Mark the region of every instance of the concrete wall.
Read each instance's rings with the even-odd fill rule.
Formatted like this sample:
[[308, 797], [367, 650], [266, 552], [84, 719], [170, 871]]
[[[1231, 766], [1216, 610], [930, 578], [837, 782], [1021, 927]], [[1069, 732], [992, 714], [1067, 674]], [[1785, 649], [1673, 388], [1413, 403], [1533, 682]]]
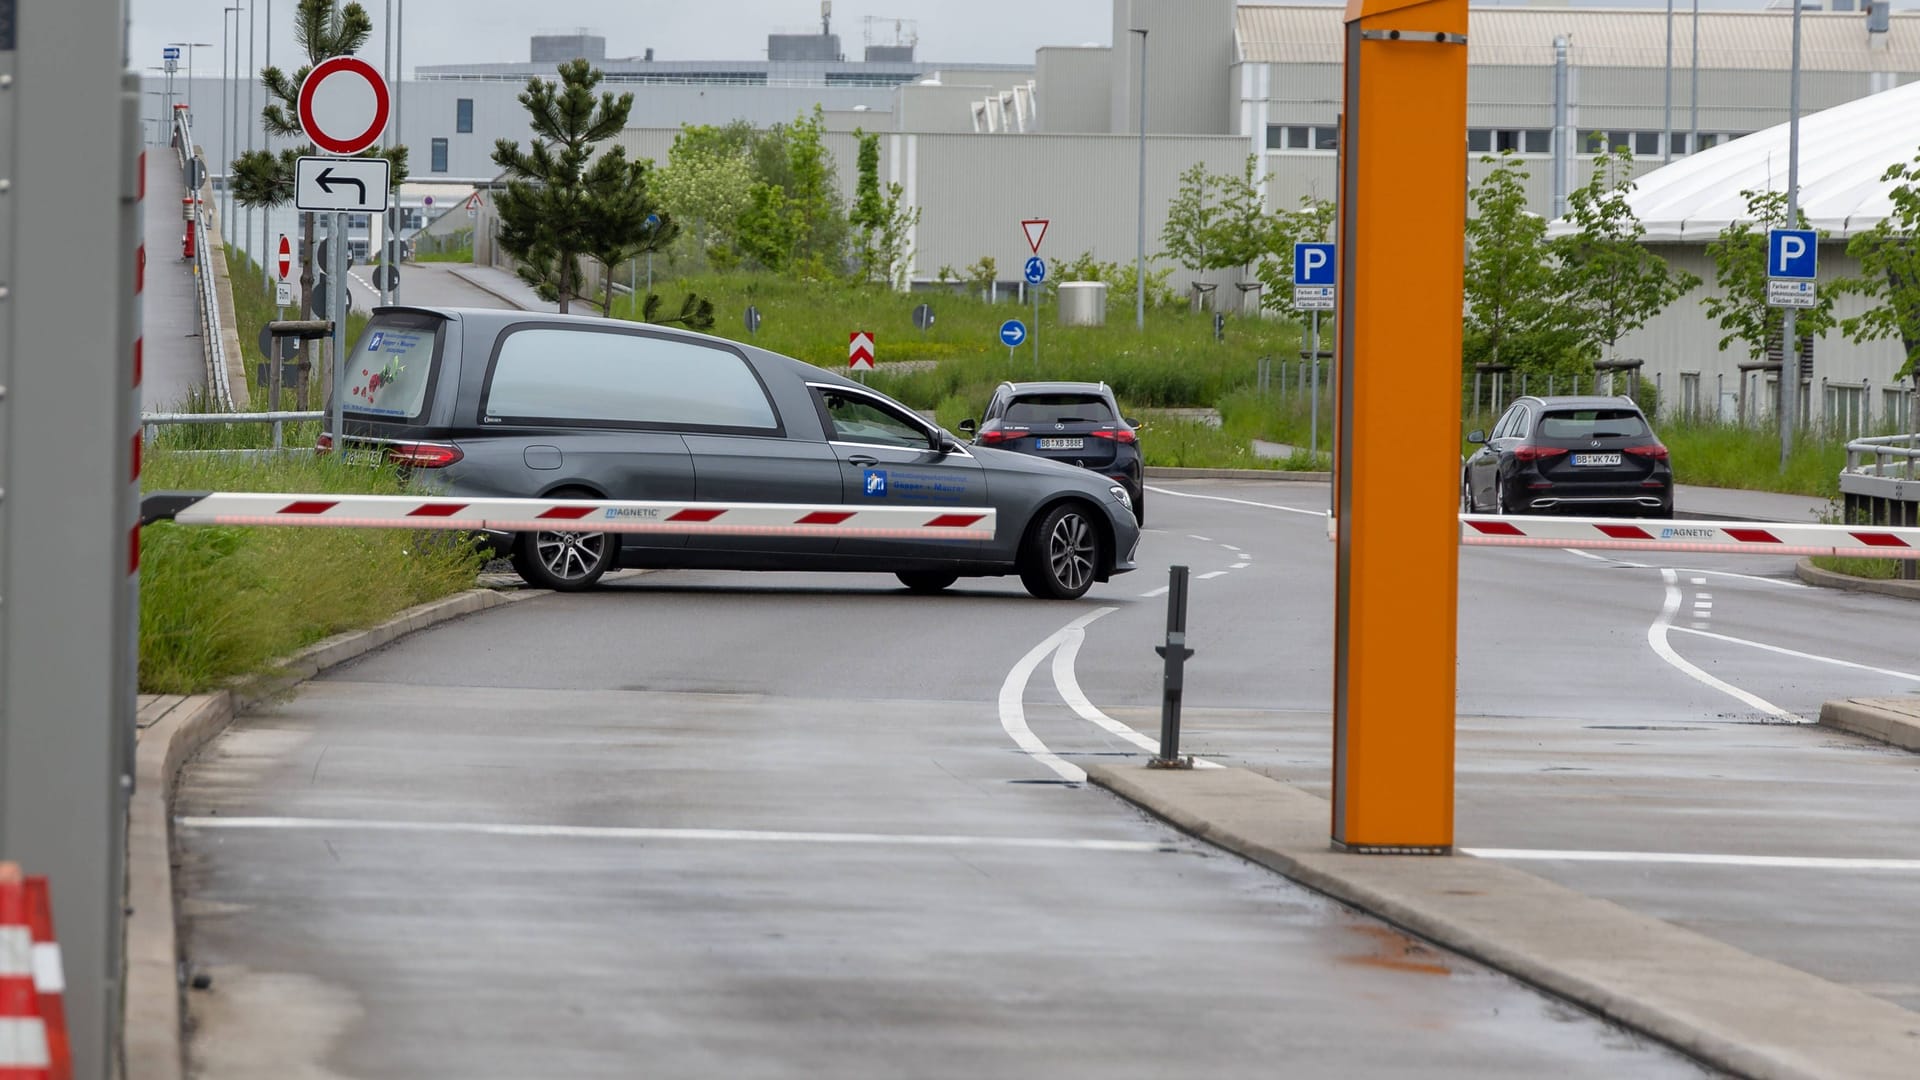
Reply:
[[1112, 131], [1112, 81], [1113, 49], [1101, 47], [1049, 47], [1036, 52], [1036, 76], [1040, 129], [1049, 133], [1104, 133]]
[[1131, 29], [1147, 29], [1149, 42], [1147, 58], [1148, 126], [1149, 133], [1223, 134], [1234, 130], [1228, 71], [1234, 61], [1234, 0], [1114, 0], [1108, 132], [1138, 131], [1139, 38]]
[[893, 129], [901, 131], [969, 133], [973, 131], [973, 104], [1001, 91], [998, 87], [987, 84], [956, 84], [944, 82], [935, 85], [911, 84], [897, 89], [893, 117]]

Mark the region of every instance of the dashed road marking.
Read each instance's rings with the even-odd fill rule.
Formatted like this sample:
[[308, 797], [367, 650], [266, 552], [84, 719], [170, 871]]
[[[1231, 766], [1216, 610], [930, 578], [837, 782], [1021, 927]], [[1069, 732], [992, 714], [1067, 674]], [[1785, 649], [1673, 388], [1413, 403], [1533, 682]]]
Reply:
[[1170, 591], [1170, 587], [1166, 586], [1162, 586], [1140, 594], [1141, 598], [1152, 598], [1164, 595]]
[[1229, 572], [1225, 570], [1221, 570], [1197, 575], [1198, 580], [1207, 580], [1219, 577], [1224, 575]]
[[1665, 597], [1662, 610], [1648, 628], [1647, 639], [1650, 646], [1662, 660], [1701, 684], [1733, 697], [1750, 707], [1781, 720], [1804, 724], [1811, 722], [1760, 697], [1715, 677], [1680, 656], [1670, 643], [1668, 637], [1670, 631], [1676, 630], [1687, 633], [1702, 633], [1696, 630], [1672, 625], [1672, 620], [1680, 607], [1682, 596], [1676, 571], [1662, 568], [1661, 572], [1665, 587]]

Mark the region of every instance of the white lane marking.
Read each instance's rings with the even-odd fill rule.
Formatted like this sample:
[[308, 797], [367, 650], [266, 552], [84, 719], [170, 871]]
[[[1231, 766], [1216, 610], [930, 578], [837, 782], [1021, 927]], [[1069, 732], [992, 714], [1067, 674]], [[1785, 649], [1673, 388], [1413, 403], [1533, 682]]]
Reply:
[[1690, 853], [1479, 848], [1461, 848], [1462, 853], [1481, 858], [1513, 860], [1681, 864], [1794, 869], [1920, 871], [1920, 859], [1902, 859], [1741, 855]]
[[[1214, 542], [1212, 538], [1189, 533], [1188, 538], [1198, 541], [1207, 542]], [[1161, 489], [1148, 487], [1151, 490], [1160, 491]]]
[[1920, 682], [1920, 674], [1874, 666], [1822, 655], [1809, 653], [1756, 641], [1700, 630], [1675, 627], [1674, 629], [1719, 641], [1741, 645], [1774, 653], [1887, 676], [1911, 682]]
[[[1156, 755], [1160, 749], [1158, 741], [1139, 732], [1107, 715], [1091, 702], [1078, 683], [1075, 668], [1078, 652], [1085, 637], [1084, 630], [1077, 630], [1063, 641], [1054, 654], [1052, 668], [1056, 689], [1075, 714], [1104, 730]], [[1202, 768], [1221, 768], [1217, 763], [1195, 758], [1195, 766]]]
[[1298, 514], [1325, 518], [1329, 515], [1324, 510], [1309, 510], [1276, 504], [1226, 497], [1177, 491], [1149, 485], [1146, 490], [1169, 496], [1198, 499], [1278, 510]]
[[1140, 852], [1161, 851], [1165, 845], [1148, 842], [1065, 838], [1006, 837], [924, 834], [837, 833], [768, 830], [584, 826], [268, 817], [179, 817], [176, 826], [201, 829], [306, 830], [482, 835], [511, 837], [626, 840], [715, 841], [952, 847], [994, 847]]
[[1710, 612], [1713, 606], [1711, 601], [1696, 600], [1693, 608], [1697, 611]]
[[1692, 629], [1697, 630], [1705, 630], [1711, 625], [1706, 622], [1697, 622], [1692, 625]]
[[1661, 569], [1665, 588], [1665, 598], [1661, 612], [1650, 625], [1647, 632], [1648, 643], [1659, 657], [1678, 670], [1704, 685], [1733, 697], [1750, 707], [1782, 720], [1805, 724], [1809, 721], [1759, 697], [1717, 678], [1679, 656], [1668, 641], [1668, 631], [1677, 629], [1691, 633], [1698, 632], [1671, 625], [1672, 618], [1677, 613], [1682, 599], [1675, 570]]
[[1032, 732], [1026, 721], [1024, 709], [1024, 694], [1032, 672], [1046, 656], [1070, 636], [1100, 618], [1117, 610], [1113, 607], [1101, 607], [1071, 622], [1036, 645], [1011, 668], [1000, 690], [998, 704], [1002, 728], [1024, 752], [1046, 766], [1064, 780], [1080, 784], [1087, 779], [1084, 770], [1058, 757]]
[[[1799, 582], [1719, 570], [1677, 568], [1677, 572], [1696, 575], [1710, 575], [1753, 582], [1787, 589], [1807, 589], [1815, 587]], [[1581, 549], [1563, 548], [1567, 553], [1591, 560], [1637, 569], [1663, 569], [1652, 565], [1598, 555]], [[1699, 585], [1705, 584], [1705, 579], [1696, 577], [1692, 583]]]
[[[1696, 603], [1703, 602], [1710, 602], [1713, 598], [1710, 593], [1700, 592], [1695, 594]], [[1696, 584], [1700, 583], [1696, 579]]]
[[1224, 575], [1229, 572], [1225, 570], [1221, 570], [1197, 575], [1197, 579], [1202, 580], [1206, 580], [1216, 578]]
[[1141, 598], [1152, 598], [1164, 595], [1170, 591], [1169, 586], [1162, 586], [1140, 594]]
[[1230, 568], [1235, 570], [1247, 568], [1251, 565], [1250, 562], [1243, 562], [1245, 561], [1233, 564]]

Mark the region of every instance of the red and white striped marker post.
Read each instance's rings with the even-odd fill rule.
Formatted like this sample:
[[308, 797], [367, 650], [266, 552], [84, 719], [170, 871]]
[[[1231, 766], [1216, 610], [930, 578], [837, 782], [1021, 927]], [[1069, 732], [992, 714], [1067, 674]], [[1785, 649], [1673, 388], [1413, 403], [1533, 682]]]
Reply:
[[52, 1058], [46, 1023], [40, 1011], [40, 993], [35, 979], [33, 937], [27, 921], [25, 889], [18, 865], [0, 862], [0, 1080], [52, 1080]]
[[1757, 522], [1737, 522], [1521, 516], [1461, 515], [1461, 542], [1466, 546], [1584, 548], [1603, 550], [1637, 550], [1721, 554], [1862, 557], [1920, 559], [1920, 528]]
[[390, 528], [514, 532], [546, 531], [739, 536], [780, 535], [835, 538], [992, 541], [998, 516], [992, 507], [686, 502], [556, 499], [471, 499], [440, 497], [163, 492], [150, 494], [142, 502], [142, 520], [201, 525]]
[[874, 371], [875, 363], [875, 346], [873, 333], [864, 331], [850, 332], [849, 349], [849, 368], [854, 370]]
[[27, 923], [31, 939], [31, 963], [40, 1014], [45, 1030], [48, 1047], [51, 1080], [72, 1080], [72, 1063], [70, 1041], [66, 1023], [63, 997], [65, 988], [63, 960], [54, 930], [49, 883], [45, 876], [28, 876], [23, 879]]

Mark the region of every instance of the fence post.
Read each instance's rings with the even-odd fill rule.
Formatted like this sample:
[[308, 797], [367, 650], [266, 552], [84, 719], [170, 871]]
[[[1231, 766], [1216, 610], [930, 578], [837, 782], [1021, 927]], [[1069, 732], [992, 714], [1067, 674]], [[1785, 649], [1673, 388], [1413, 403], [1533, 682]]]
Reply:
[[1716, 388], [1714, 418], [1717, 423], [1722, 421], [1724, 390], [1724, 372], [1716, 373]]
[[1482, 382], [1482, 373], [1476, 369], [1474, 376], [1473, 400], [1470, 413], [1475, 416], [1479, 415], [1481, 404]]

